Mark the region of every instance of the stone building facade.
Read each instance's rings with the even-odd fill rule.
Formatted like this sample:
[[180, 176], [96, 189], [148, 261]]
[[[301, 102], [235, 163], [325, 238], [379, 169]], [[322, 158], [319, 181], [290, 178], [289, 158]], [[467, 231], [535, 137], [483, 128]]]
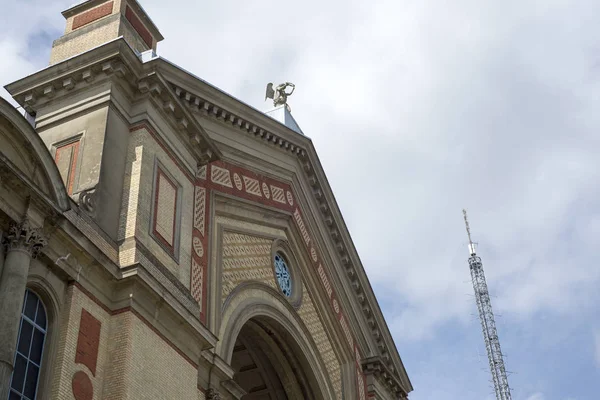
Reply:
[[87, 0], [63, 12], [66, 22], [65, 34], [53, 43], [50, 66], [5, 87], [28, 117], [1, 99], [0, 104], [0, 343], [0, 397], [12, 399], [405, 399], [412, 387], [361, 264], [310, 139], [305, 137], [285, 107], [265, 115], [155, 54], [157, 43], [164, 38], [136, 0]]

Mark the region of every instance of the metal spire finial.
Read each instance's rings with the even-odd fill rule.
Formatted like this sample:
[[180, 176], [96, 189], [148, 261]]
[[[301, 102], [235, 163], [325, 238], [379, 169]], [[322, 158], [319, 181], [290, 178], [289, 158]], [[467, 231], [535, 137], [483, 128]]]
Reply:
[[475, 250], [475, 245], [472, 240], [471, 235], [470, 228], [468, 220], [467, 213], [466, 209], [462, 209], [467, 233], [469, 241], [469, 251], [470, 255], [474, 255], [476, 253]]

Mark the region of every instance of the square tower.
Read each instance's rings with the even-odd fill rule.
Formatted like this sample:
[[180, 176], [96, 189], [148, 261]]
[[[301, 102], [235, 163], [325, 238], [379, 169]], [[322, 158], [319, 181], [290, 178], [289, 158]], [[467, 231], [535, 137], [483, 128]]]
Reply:
[[66, 20], [66, 27], [63, 36], [53, 42], [50, 60], [50, 64], [55, 64], [122, 36], [135, 51], [140, 53], [149, 50], [156, 51], [157, 43], [164, 39], [157, 28], [140, 5], [136, 0], [86, 0], [62, 12]]

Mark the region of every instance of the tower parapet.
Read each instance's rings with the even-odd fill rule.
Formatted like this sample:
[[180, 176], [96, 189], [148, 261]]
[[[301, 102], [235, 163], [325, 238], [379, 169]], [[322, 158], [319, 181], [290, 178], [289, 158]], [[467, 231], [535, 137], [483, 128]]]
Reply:
[[63, 36], [54, 41], [51, 53], [50, 64], [55, 64], [122, 36], [135, 51], [140, 53], [149, 50], [156, 51], [157, 43], [163, 40], [163, 36], [136, 0], [87, 0], [72, 7], [62, 12], [66, 20], [66, 27]]

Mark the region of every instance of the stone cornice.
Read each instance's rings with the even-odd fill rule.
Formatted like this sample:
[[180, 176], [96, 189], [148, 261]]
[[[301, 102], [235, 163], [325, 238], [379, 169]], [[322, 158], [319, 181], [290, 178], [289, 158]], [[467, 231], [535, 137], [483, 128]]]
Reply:
[[150, 97], [160, 110], [175, 132], [179, 132], [184, 142], [188, 144], [198, 160], [199, 166], [218, 159], [220, 153], [207, 134], [174, 92], [170, 86], [151, 65], [143, 64], [124, 40], [120, 38], [92, 50], [44, 69], [32, 75], [6, 86], [7, 90], [24, 109], [33, 114], [48, 103], [103, 81], [112, 80], [125, 89], [134, 100]]
[[372, 375], [388, 390], [397, 398], [402, 399], [407, 398], [407, 392], [403, 387], [397, 376], [388, 369], [385, 362], [379, 357], [369, 357], [362, 361], [363, 372], [367, 375]]

